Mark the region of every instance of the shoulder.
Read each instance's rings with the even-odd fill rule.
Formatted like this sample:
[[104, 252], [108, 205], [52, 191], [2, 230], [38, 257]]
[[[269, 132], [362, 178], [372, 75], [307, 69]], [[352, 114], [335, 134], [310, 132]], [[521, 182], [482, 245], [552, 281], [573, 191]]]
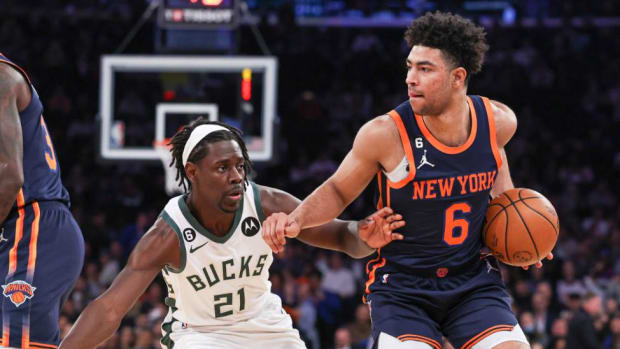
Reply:
[[271, 187], [256, 184], [260, 194], [261, 204], [266, 217], [267, 217], [276, 212], [283, 212], [287, 214], [293, 211], [298, 206], [301, 201], [294, 196], [282, 190]]
[[376, 139], [384, 139], [387, 137], [394, 136], [398, 137], [399, 135], [398, 127], [391, 116], [387, 114], [385, 114], [375, 117], [367, 122], [362, 126], [358, 132], [358, 138], [360, 135], [367, 138]]
[[17, 71], [14, 67], [6, 63], [0, 63], [0, 89], [4, 92], [12, 91], [14, 92], [22, 85], [26, 85], [27, 83], [25, 79], [21, 73]]
[[502, 147], [507, 144], [512, 137], [516, 131], [517, 127], [517, 120], [516, 115], [512, 109], [506, 105], [500, 102], [495, 100], [491, 100], [490, 103], [493, 113], [494, 120], [496, 131], [498, 147]]
[[2, 99], [9, 98], [14, 98], [18, 100], [18, 106], [23, 107], [30, 101], [30, 87], [25, 77], [14, 67], [6, 63], [0, 63], [0, 95]]
[[176, 231], [161, 217], [158, 218], [153, 225], [144, 235], [139, 241], [131, 255], [129, 263], [139, 269], [152, 268], [156, 267], [161, 268], [166, 265], [171, 264], [176, 264], [180, 250], [179, 240]]
[[384, 114], [385, 115], [378, 116], [365, 123], [360, 129], [357, 134], [354, 141], [353, 150], [362, 152], [370, 157], [378, 159], [383, 154], [385, 154], [385, 149], [392, 149], [392, 147], [400, 145], [400, 137], [398, 128], [391, 116]]

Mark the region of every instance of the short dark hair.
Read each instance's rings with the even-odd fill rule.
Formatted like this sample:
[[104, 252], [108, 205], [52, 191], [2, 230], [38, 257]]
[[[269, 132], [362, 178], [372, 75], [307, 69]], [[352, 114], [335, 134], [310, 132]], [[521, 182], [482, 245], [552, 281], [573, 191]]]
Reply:
[[185, 167], [182, 160], [182, 156], [185, 145], [189, 139], [192, 132], [196, 127], [207, 124], [218, 125], [228, 129], [228, 131], [221, 130], [213, 132], [206, 136], [197, 144], [188, 157], [188, 161], [195, 163], [208, 155], [208, 150], [207, 145], [218, 141], [233, 140], [239, 144], [245, 161], [244, 165], [245, 181], [247, 182], [249, 176], [252, 172], [252, 163], [248, 154], [246, 145], [242, 137], [243, 132], [232, 126], [220, 122], [212, 121], [199, 117], [188, 124], [178, 131], [171, 139], [169, 145], [171, 145], [172, 160], [168, 166], [175, 166], [177, 170], [177, 174], [176, 179], [186, 192], [191, 188], [191, 184], [185, 172]]
[[463, 67], [467, 72], [466, 82], [468, 82], [470, 76], [477, 73], [481, 70], [484, 60], [485, 53], [488, 51], [489, 47], [486, 41], [486, 34], [483, 28], [475, 24], [470, 20], [455, 14], [449, 13], [443, 13], [438, 11], [433, 13], [430, 12], [414, 20], [407, 29], [404, 36], [407, 43], [410, 47], [418, 45], [434, 48], [441, 50], [445, 57], [456, 67]]

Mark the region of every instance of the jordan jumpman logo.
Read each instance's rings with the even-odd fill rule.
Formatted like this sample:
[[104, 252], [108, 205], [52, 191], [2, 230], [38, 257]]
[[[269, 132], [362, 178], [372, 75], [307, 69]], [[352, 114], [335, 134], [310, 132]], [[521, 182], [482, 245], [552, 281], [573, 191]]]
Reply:
[[424, 153], [418, 166], [417, 169], [419, 169], [424, 165], [428, 165], [432, 167], [436, 166], [428, 161], [426, 155], [427, 151], [428, 150], [424, 149]]
[[4, 232], [4, 228], [2, 228], [0, 232], [0, 243], [7, 241], [9, 240], [7, 239], [3, 236]]

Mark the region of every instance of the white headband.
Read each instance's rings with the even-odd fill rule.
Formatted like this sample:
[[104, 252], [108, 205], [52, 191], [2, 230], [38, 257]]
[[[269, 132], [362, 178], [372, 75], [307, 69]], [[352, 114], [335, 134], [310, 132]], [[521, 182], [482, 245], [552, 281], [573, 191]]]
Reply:
[[198, 143], [212, 132], [221, 131], [231, 131], [224, 127], [218, 125], [210, 124], [205, 124], [197, 127], [193, 130], [188, 140], [185, 145], [182, 156], [183, 165], [185, 166], [191, 153]]

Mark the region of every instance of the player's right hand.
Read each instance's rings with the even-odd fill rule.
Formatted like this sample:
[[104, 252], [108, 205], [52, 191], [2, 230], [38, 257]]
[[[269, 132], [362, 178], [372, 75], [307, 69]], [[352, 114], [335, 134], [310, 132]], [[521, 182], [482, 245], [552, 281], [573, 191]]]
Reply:
[[283, 251], [283, 248], [286, 243], [286, 237], [293, 238], [298, 236], [300, 232], [300, 225], [288, 215], [281, 212], [279, 213], [275, 213], [271, 215], [263, 222], [262, 231], [262, 237], [275, 254]]

